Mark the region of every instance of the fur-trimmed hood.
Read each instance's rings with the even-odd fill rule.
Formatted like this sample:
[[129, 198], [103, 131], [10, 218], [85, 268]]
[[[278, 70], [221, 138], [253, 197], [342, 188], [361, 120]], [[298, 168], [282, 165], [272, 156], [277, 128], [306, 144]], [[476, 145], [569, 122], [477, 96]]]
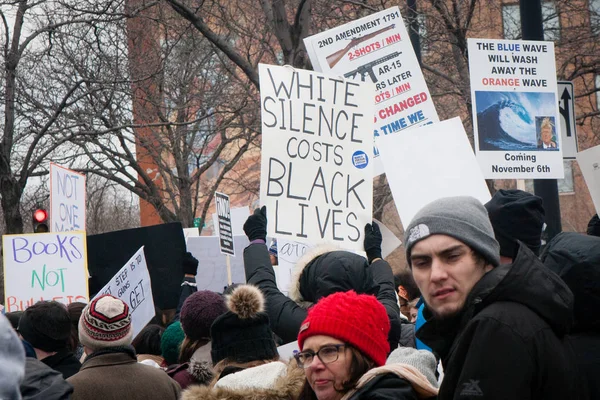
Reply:
[[[247, 387], [243, 388], [219, 387], [193, 386], [183, 392], [180, 400], [282, 400], [297, 399], [305, 381], [305, 375], [304, 370], [298, 367], [295, 362], [290, 362], [287, 366], [284, 374], [279, 376], [271, 387], [267, 388]], [[264, 370], [269, 368], [270, 363], [247, 369], [227, 377], [233, 379], [235, 375], [241, 374], [264, 373]]]
[[347, 251], [341, 250], [337, 245], [325, 244], [314, 248], [307, 252], [296, 264], [292, 273], [289, 295], [291, 299], [304, 308], [308, 308], [321, 298], [336, 292], [354, 290], [358, 293], [377, 294], [378, 287], [373, 280], [367, 259], [357, 254]]

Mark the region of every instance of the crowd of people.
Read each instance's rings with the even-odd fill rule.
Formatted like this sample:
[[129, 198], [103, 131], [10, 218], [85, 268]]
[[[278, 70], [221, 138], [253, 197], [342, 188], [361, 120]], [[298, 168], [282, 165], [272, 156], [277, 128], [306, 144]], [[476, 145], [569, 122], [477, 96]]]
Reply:
[[181, 266], [184, 275], [178, 307], [172, 321], [165, 321], [161, 313], [133, 338], [132, 319], [128, 304], [110, 295], [97, 296], [88, 304], [45, 301], [0, 317], [0, 399], [100, 399], [266, 400], [452, 399], [600, 399], [600, 387], [596, 379], [600, 371], [600, 221], [594, 215], [586, 234], [561, 232], [548, 243], [543, 243], [544, 211], [541, 198], [518, 190], [499, 190], [486, 205], [471, 197], [442, 198], [423, 207], [406, 227], [403, 244], [408, 268], [395, 276], [381, 252], [382, 235], [376, 223], [365, 225], [364, 246], [366, 257], [328, 245], [317, 246], [299, 260], [292, 274], [289, 294], [282, 293], [277, 286], [273, 264], [277, 260], [275, 245], [267, 246], [266, 208], [256, 209], [243, 226], [250, 243], [244, 252], [246, 283], [228, 286], [222, 294], [196, 288], [199, 261], [187, 252]]

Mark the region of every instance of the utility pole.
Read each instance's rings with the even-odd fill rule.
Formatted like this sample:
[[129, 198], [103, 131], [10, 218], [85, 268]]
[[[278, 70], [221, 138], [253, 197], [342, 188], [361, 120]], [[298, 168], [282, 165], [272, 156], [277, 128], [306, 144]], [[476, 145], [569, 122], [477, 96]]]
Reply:
[[[546, 241], [550, 241], [555, 236], [562, 231], [560, 207], [558, 188], [556, 179], [534, 179], [534, 191], [536, 195], [542, 198], [545, 211], [546, 229]], [[521, 27], [523, 40], [544, 40], [544, 32], [542, 20], [542, 13], [541, 0], [520, 0]]]
[[417, 7], [416, 0], [407, 0], [407, 5], [408, 13], [407, 18], [409, 22], [409, 37], [410, 39], [419, 64], [421, 64], [421, 51], [419, 31], [419, 25]]

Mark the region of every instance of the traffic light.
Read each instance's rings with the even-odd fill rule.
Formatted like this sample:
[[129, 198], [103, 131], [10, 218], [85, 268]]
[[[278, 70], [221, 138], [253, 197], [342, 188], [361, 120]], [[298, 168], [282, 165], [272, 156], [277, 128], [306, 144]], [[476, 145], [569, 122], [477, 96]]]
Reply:
[[48, 219], [48, 212], [44, 209], [36, 209], [33, 213], [33, 229], [34, 233], [44, 233], [49, 232]]

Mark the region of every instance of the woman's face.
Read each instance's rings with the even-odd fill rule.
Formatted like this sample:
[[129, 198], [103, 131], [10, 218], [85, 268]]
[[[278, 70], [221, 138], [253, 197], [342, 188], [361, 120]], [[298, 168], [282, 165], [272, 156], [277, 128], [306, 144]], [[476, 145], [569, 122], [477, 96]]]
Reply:
[[[306, 377], [309, 384], [315, 393], [318, 400], [339, 400], [345, 393], [339, 393], [336, 389], [341, 389], [344, 382], [348, 381], [350, 374], [350, 367], [352, 358], [350, 350], [346, 347], [340, 347], [337, 360], [323, 365], [323, 363], [316, 354], [313, 358], [312, 362], [305, 367]], [[345, 343], [330, 336], [318, 335], [307, 338], [304, 343], [303, 351], [311, 350], [316, 353], [322, 348], [329, 345], [334, 345], [343, 344]]]

